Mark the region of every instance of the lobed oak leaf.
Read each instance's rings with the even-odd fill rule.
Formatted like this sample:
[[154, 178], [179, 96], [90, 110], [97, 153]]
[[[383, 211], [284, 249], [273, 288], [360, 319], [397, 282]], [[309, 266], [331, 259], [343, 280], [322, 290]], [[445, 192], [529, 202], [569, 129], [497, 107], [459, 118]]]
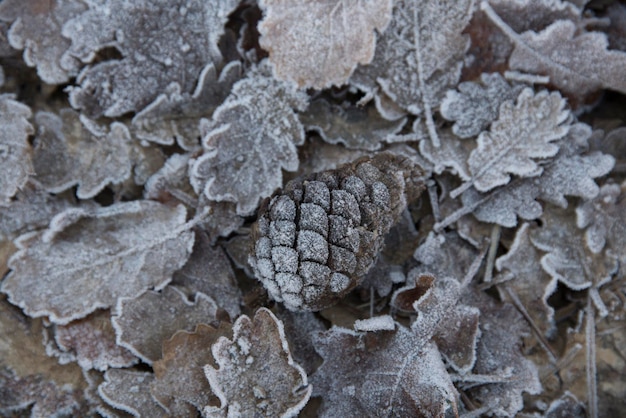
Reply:
[[469, 138], [477, 135], [487, 128], [498, 117], [501, 104], [507, 101], [514, 101], [523, 89], [523, 85], [511, 85], [498, 73], [482, 73], [480, 79], [482, 83], [470, 82], [463, 82], [458, 85], [456, 90], [448, 90], [441, 103], [440, 110], [441, 115], [447, 120], [455, 122], [452, 128], [454, 134], [462, 138]]
[[416, 336], [411, 330], [397, 324], [394, 331], [360, 332], [334, 327], [327, 331], [314, 334], [314, 343], [317, 351], [324, 358], [324, 362], [312, 377], [314, 396], [322, 396], [322, 404], [318, 414], [323, 417], [344, 416], [444, 416], [447, 412], [456, 413], [457, 394], [435, 345]]
[[[130, 369], [110, 369], [105, 372], [104, 376], [105, 380], [98, 388], [98, 392], [102, 399], [111, 406], [128, 413], [135, 417], [167, 418], [171, 415], [162, 407], [155, 400], [150, 393], [150, 385], [154, 380], [154, 376], [151, 372], [137, 371]], [[193, 416], [190, 410], [187, 416], [190, 418]], [[180, 417], [186, 417], [182, 413]]]
[[213, 63], [207, 64], [202, 70], [195, 90], [191, 93], [182, 90], [180, 85], [175, 82], [166, 87], [166, 93], [161, 94], [151, 103], [133, 117], [132, 122], [134, 133], [139, 139], [165, 145], [171, 145], [176, 142], [180, 147], [186, 150], [193, 150], [199, 146], [200, 130], [200, 119], [210, 117], [213, 112], [224, 100], [228, 95], [234, 83], [241, 78], [242, 68], [240, 61], [233, 61], [222, 68], [218, 76], [217, 69]]
[[508, 183], [512, 174], [524, 177], [533, 177], [541, 174], [542, 169], [534, 160], [551, 157], [557, 154], [559, 147], [553, 142], [567, 135], [569, 128], [568, 124], [569, 111], [564, 110], [565, 100], [556, 92], [551, 93], [541, 92], [535, 94], [527, 87], [519, 95], [515, 105], [511, 102], [505, 102], [501, 105], [499, 117], [492, 124], [489, 132], [483, 132], [477, 139], [478, 146], [471, 154], [468, 160], [473, 185], [477, 190], [484, 192]]
[[212, 390], [219, 397], [220, 407], [206, 406], [202, 414], [216, 417], [241, 415], [245, 416], [292, 417], [297, 415], [307, 403], [311, 394], [311, 387], [308, 383], [304, 370], [292, 360], [282, 323], [267, 308], [260, 308], [252, 319], [246, 316], [240, 316], [233, 326], [233, 340], [221, 336], [211, 348], [218, 368], [208, 365], [204, 369]]
[[159, 404], [169, 409], [174, 408], [182, 401], [191, 405], [199, 412], [207, 405], [219, 405], [219, 400], [213, 393], [202, 368], [208, 364], [216, 366], [210, 348], [221, 336], [229, 336], [231, 332], [231, 326], [221, 322], [218, 328], [204, 324], [198, 324], [192, 332], [184, 331], [178, 331], [169, 339], [164, 341], [162, 347], [163, 357], [153, 363], [155, 377], [150, 386], [150, 391]]
[[530, 238], [534, 246], [547, 253], [541, 259], [541, 266], [551, 277], [561, 282], [571, 289], [580, 290], [592, 287], [597, 287], [609, 281], [618, 270], [619, 264], [615, 256], [607, 252], [595, 254], [585, 245], [584, 231], [576, 227], [575, 214], [573, 210], [566, 210], [550, 206], [542, 214], [542, 227], [531, 231]]
[[370, 65], [358, 68], [350, 82], [373, 96], [379, 88], [397, 104], [404, 109], [416, 115], [424, 115], [430, 136], [435, 146], [439, 146], [432, 113], [440, 104], [447, 90], [456, 85], [459, 79], [464, 55], [468, 46], [467, 37], [462, 33], [471, 18], [474, 6], [473, 0], [453, 1], [427, 1], [407, 0], [394, 3], [392, 22], [377, 43], [374, 59]]
[[352, 149], [361, 149], [371, 151], [380, 149], [389, 136], [397, 134], [405, 124], [406, 118], [390, 121], [384, 118], [379, 114], [374, 106], [361, 107], [333, 105], [322, 98], [311, 103], [307, 111], [300, 116], [300, 120], [307, 130], [312, 130], [318, 133], [324, 141], [333, 144], [341, 143], [346, 147]]
[[90, 199], [99, 193], [109, 184], [119, 184], [131, 176], [131, 165], [132, 147], [130, 134], [126, 126], [118, 122], [113, 122], [108, 131], [80, 117], [78, 113], [68, 108], [60, 110], [59, 115], [47, 112], [38, 112], [34, 118], [39, 128], [34, 142], [33, 163], [36, 176], [34, 181], [47, 191], [58, 193], [78, 184], [76, 195], [81, 199]]
[[165, 0], [128, 2], [124, 0], [89, 1], [89, 9], [66, 23], [61, 34], [73, 41], [65, 56], [79, 59], [84, 63], [94, 62], [98, 53], [107, 48], [115, 48], [122, 58], [95, 63], [87, 67], [78, 75], [77, 84], [69, 89], [70, 102], [73, 107], [94, 118], [101, 116], [114, 117], [133, 111], [139, 111], [152, 102], [172, 83], [177, 83], [183, 92], [190, 92], [194, 89], [199, 75], [207, 63], [219, 64], [222, 58], [217, 44], [224, 30], [228, 15], [237, 7], [239, 0], [223, 0], [212, 2], [193, 0], [178, 0], [174, 2]]
[[[120, 298], [113, 316], [112, 321], [117, 337], [117, 343], [121, 346], [126, 348], [150, 365], [161, 357], [161, 349], [163, 341], [167, 340], [178, 330], [192, 331], [199, 323], [210, 323], [216, 321], [217, 306], [214, 300], [208, 296], [201, 293], [196, 293], [193, 301], [188, 300], [185, 294], [173, 286], [167, 286], [161, 292], [149, 291], [136, 298]], [[142, 326], [148, 318], [151, 326]]]
[[91, 314], [85, 318], [74, 321], [66, 325], [55, 325], [53, 329], [55, 346], [48, 345], [46, 350], [48, 354], [59, 358], [60, 365], [75, 361], [85, 370], [95, 369], [102, 371], [112, 367], [117, 368], [128, 367], [138, 362], [137, 358], [126, 349], [116, 344], [116, 334], [111, 322], [111, 314], [109, 310], [101, 310]]
[[0, 100], [0, 206], [8, 205], [9, 199], [13, 196], [25, 185], [33, 171], [33, 166], [31, 160], [31, 148], [27, 137], [33, 133], [33, 128], [28, 121], [31, 115], [31, 111], [29, 107], [15, 100], [12, 95], [2, 94]]
[[239, 288], [229, 259], [222, 247], [212, 245], [209, 237], [205, 231], [195, 231], [196, 237], [192, 253], [184, 266], [173, 275], [171, 285], [179, 286], [181, 291], [190, 296], [197, 293], [202, 293], [209, 296], [218, 302], [220, 308], [226, 310], [231, 318], [236, 318], [240, 314], [243, 301], [241, 292]]
[[273, 79], [270, 74], [265, 60], [260, 66], [252, 69], [244, 79], [236, 83], [229, 97], [213, 114], [212, 121], [205, 124], [203, 138], [204, 155], [193, 161], [190, 166], [191, 183], [198, 194], [204, 193], [209, 200], [236, 202], [238, 214], [245, 215], [253, 211], [261, 198], [269, 196], [274, 190], [282, 185], [282, 169], [295, 172], [298, 167], [298, 157], [296, 147], [304, 142], [304, 130], [293, 109], [304, 110], [307, 104], [307, 95]]
[[626, 53], [615, 50], [609, 50], [605, 33], [578, 31], [575, 23], [569, 20], [557, 20], [539, 32], [530, 30], [518, 35], [507, 23], [502, 20], [486, 1], [482, 1], [481, 6], [495, 25], [516, 45], [508, 61], [511, 69], [550, 76], [551, 83], [566, 93], [578, 97], [583, 97], [588, 94], [604, 88], [626, 93], [626, 80], [623, 76], [621, 70], [626, 64]]
[[376, 41], [374, 31], [383, 32], [390, 22], [393, 2], [389, 0], [374, 1], [338, 0], [319, 2], [312, 0], [298, 0], [287, 2], [279, 0], [262, 0], [259, 5], [266, 15], [257, 28], [261, 36], [259, 42], [261, 47], [268, 51], [277, 78], [294, 82], [301, 88], [312, 88], [321, 89], [346, 83], [357, 64], [369, 64], [373, 59]]
[[12, 22], [8, 37], [9, 41], [14, 48], [24, 50], [23, 57], [26, 64], [32, 67], [37, 67], [37, 73], [42, 80], [49, 84], [64, 84], [79, 71], [80, 61], [64, 56], [65, 52], [69, 49], [71, 42], [61, 34], [63, 25], [86, 10], [85, 3], [68, 0], [59, 0], [52, 2], [43, 2], [39, 0], [7, 0], [0, 3], [0, 20]]
[[171, 279], [171, 274], [182, 266], [191, 252], [194, 236], [185, 223], [186, 210], [182, 207], [172, 208], [151, 201], [137, 201], [125, 203], [117, 203], [105, 208], [83, 209], [68, 209], [53, 218], [48, 229], [41, 233], [32, 233], [21, 236], [16, 242], [20, 251], [11, 258], [9, 265], [12, 270], [2, 283], [1, 292], [8, 294], [11, 302], [20, 306], [29, 315], [34, 317], [48, 316], [53, 323], [65, 325], [73, 320], [84, 317], [98, 309], [114, 306], [121, 297], [135, 297], [150, 288], [163, 288]]

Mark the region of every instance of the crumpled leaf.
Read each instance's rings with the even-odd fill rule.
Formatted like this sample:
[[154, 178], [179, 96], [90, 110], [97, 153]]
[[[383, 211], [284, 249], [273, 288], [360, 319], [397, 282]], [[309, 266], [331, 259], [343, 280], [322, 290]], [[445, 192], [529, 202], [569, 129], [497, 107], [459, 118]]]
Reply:
[[519, 33], [531, 30], [536, 31], [540, 31], [552, 23], [557, 20], [570, 20], [577, 23], [581, 18], [582, 10], [570, 1], [554, 0], [489, 0], [489, 4], [500, 17], [515, 31]]
[[580, 290], [606, 283], [617, 272], [618, 263], [613, 255], [605, 253], [595, 254], [588, 249], [585, 243], [584, 231], [576, 227], [575, 214], [573, 210], [565, 210], [549, 206], [544, 211], [542, 218], [542, 227], [531, 231], [530, 236], [531, 242], [538, 248], [547, 253], [541, 260], [541, 266], [550, 276], [574, 290]]
[[60, 34], [63, 24], [86, 10], [85, 3], [69, 0], [58, 0], [50, 2], [43, 2], [39, 0], [5, 0], [0, 5], [0, 19], [13, 22], [7, 38], [15, 49], [24, 50], [23, 57], [26, 64], [32, 67], [37, 67], [37, 73], [44, 82], [51, 84], [62, 84], [77, 73], [81, 62], [67, 57], [62, 58], [65, 52], [69, 49], [71, 42]]
[[512, 174], [524, 177], [532, 177], [540, 175], [543, 169], [535, 163], [535, 159], [551, 157], [557, 154], [559, 147], [552, 142], [567, 135], [569, 111], [564, 110], [565, 100], [556, 92], [551, 93], [541, 92], [534, 94], [532, 89], [526, 88], [519, 95], [515, 105], [511, 102], [505, 102], [501, 105], [499, 118], [492, 124], [489, 132], [483, 132], [477, 139], [478, 146], [471, 154], [468, 161], [472, 177], [472, 184], [479, 191], [484, 192], [508, 183]]
[[380, 149], [388, 137], [399, 132], [406, 122], [406, 117], [393, 121], [388, 121], [379, 114], [374, 106], [369, 106], [362, 108], [351, 106], [347, 107], [331, 104], [322, 98], [311, 103], [306, 112], [299, 116], [306, 129], [315, 131], [327, 142], [333, 144], [340, 143], [351, 149], [362, 149], [370, 151]]
[[511, 86], [499, 73], [482, 73], [481, 78], [481, 84], [474, 82], [463, 82], [458, 85], [456, 90], [449, 90], [441, 103], [440, 112], [445, 119], [455, 122], [452, 128], [454, 134], [462, 138], [469, 138], [477, 135], [488, 127], [498, 117], [501, 104], [507, 101], [515, 101], [524, 86], [518, 85]]
[[252, 319], [244, 315], [239, 317], [233, 326], [233, 334], [232, 341], [222, 336], [212, 347], [212, 353], [219, 368], [215, 368], [210, 365], [205, 366], [204, 370], [213, 391], [220, 399], [220, 407], [207, 406], [202, 413], [207, 416], [276, 416], [289, 417], [296, 416], [309, 400], [311, 389], [304, 371], [292, 358], [284, 332], [283, 324], [267, 308], [260, 308]]
[[138, 362], [137, 358], [126, 349], [116, 344], [115, 331], [111, 323], [111, 314], [109, 310], [100, 310], [84, 318], [72, 322], [67, 325], [54, 325], [54, 342], [57, 347], [48, 346], [46, 351], [50, 355], [58, 357], [60, 364], [66, 364], [73, 361], [77, 362], [79, 366], [85, 370], [94, 369], [103, 371], [111, 367], [117, 368], [128, 367]]
[[462, 301], [481, 309], [480, 328], [481, 334], [477, 344], [476, 362], [473, 371], [474, 375], [492, 375], [495, 382], [476, 386], [475, 382], [468, 382], [471, 388], [467, 389], [472, 401], [480, 403], [485, 410], [485, 414], [512, 417], [522, 409], [524, 403], [523, 398], [523, 393], [534, 394], [540, 393], [542, 389], [537, 368], [533, 362], [522, 355], [521, 348], [521, 337], [529, 332], [528, 326], [522, 316], [512, 305], [496, 303], [484, 294], [477, 292], [467, 292]]
[[36, 175], [34, 180], [49, 192], [58, 193], [78, 184], [76, 195], [81, 199], [89, 199], [96, 195], [110, 183], [120, 183], [129, 178], [131, 174], [131, 138], [128, 129], [120, 122], [113, 122], [108, 131], [79, 117], [78, 113], [70, 109], [62, 109], [58, 114], [46, 112], [38, 112], [35, 118], [38, 128], [34, 146], [33, 164]]
[[151, 201], [136, 201], [124, 203], [117, 203], [105, 208], [87, 209], [69, 209], [54, 217], [48, 229], [41, 233], [32, 233], [21, 236], [16, 242], [20, 251], [11, 258], [9, 265], [12, 270], [2, 283], [1, 291], [9, 295], [11, 302], [21, 307], [29, 315], [34, 317], [48, 316], [53, 323], [63, 325], [85, 316], [99, 308], [107, 308], [113, 306], [121, 296], [135, 297], [149, 288], [163, 288], [171, 279], [171, 274], [184, 264], [192, 249], [193, 235], [185, 224], [185, 211], [184, 207], [170, 208]]
[[446, 411], [456, 413], [456, 393], [436, 346], [432, 343], [420, 339], [410, 330], [396, 323], [396, 331], [360, 332], [334, 327], [327, 331], [314, 334], [314, 343], [317, 351], [324, 358], [324, 362], [312, 377], [314, 396], [322, 396], [323, 400], [318, 415], [324, 417], [347, 416], [444, 416]]
[[543, 254], [532, 245], [530, 239], [530, 233], [531, 229], [529, 223], [524, 223], [517, 231], [513, 243], [507, 253], [496, 259], [495, 265], [501, 275], [497, 280], [511, 279], [504, 285], [511, 287], [524, 306], [528, 314], [539, 330], [547, 336], [552, 336], [556, 331], [556, 325], [554, 319], [554, 310], [548, 303], [547, 299], [556, 289], [557, 284], [556, 280], [548, 275], [541, 267], [541, 259]]
[[223, 323], [217, 328], [204, 324], [198, 324], [193, 332], [177, 331], [170, 339], [163, 341], [163, 358], [153, 363], [155, 378], [150, 387], [150, 391], [160, 404], [168, 408], [176, 407], [178, 402], [185, 402], [191, 404], [200, 412], [207, 405], [217, 406], [219, 402], [218, 398], [214, 395], [203, 371], [203, 367], [208, 364], [216, 366], [210, 348], [220, 337], [231, 335], [231, 326]]
[[288, 2], [277, 0], [261, 0], [260, 5], [266, 15], [257, 28], [261, 36], [259, 42], [261, 47], [268, 51], [277, 78], [294, 82], [301, 88], [312, 88], [321, 89], [346, 83], [357, 64], [369, 64], [372, 60], [376, 43], [374, 30], [383, 33], [390, 22], [393, 2], [389, 0], [370, 1], [364, 2], [356, 0], [338, 0], [323, 2], [312, 0], [296, 0]]
[[105, 380], [98, 388], [98, 392], [104, 401], [115, 408], [119, 409], [136, 417], [146, 417], [165, 418], [170, 416], [167, 411], [156, 402], [150, 393], [150, 385], [154, 380], [154, 375], [150, 372], [138, 371], [127, 369], [108, 369], [104, 375]]
[[[215, 301], [207, 295], [197, 292], [193, 301], [188, 300], [186, 295], [172, 286], [167, 286], [161, 292], [149, 291], [136, 298], [120, 298], [115, 314], [111, 319], [117, 335], [117, 343], [126, 348], [150, 365], [161, 357], [161, 350], [163, 341], [167, 340], [178, 330], [192, 331], [199, 323], [210, 323], [215, 321], [217, 309]], [[150, 326], [143, 325], [147, 319]]]
[[241, 77], [242, 67], [240, 61], [233, 61], [224, 67], [218, 75], [214, 64], [210, 63], [202, 70], [196, 87], [193, 93], [182, 91], [181, 86], [175, 82], [168, 86], [165, 93], [159, 95], [152, 103], [136, 114], [132, 121], [135, 136], [140, 139], [166, 145], [171, 145], [175, 142], [182, 148], [190, 151], [199, 146], [200, 130], [200, 119], [204, 117], [210, 117], [213, 112], [224, 100], [228, 95], [234, 83]]
[[113, 46], [123, 58], [100, 62], [89, 66], [78, 75], [77, 86], [70, 88], [70, 104], [93, 118], [103, 115], [109, 117], [118, 116], [131, 111], [139, 111], [152, 102], [172, 83], [178, 83], [182, 92], [191, 92], [195, 87], [198, 76], [207, 63], [220, 64], [221, 54], [217, 46], [229, 13], [239, 4], [238, 0], [203, 1], [193, 0], [168, 0], [146, 1], [107, 0], [89, 3], [90, 9], [63, 25], [63, 35], [72, 40], [72, 45], [65, 55], [76, 58], [86, 63], [93, 62], [98, 52]]
[[456, 85], [459, 80], [464, 54], [468, 46], [467, 37], [462, 33], [471, 17], [474, 6], [473, 0], [453, 1], [427, 1], [407, 0], [402, 2], [395, 2], [392, 21], [377, 43], [374, 59], [370, 65], [358, 68], [351, 80], [352, 84], [371, 94], [375, 94], [375, 90], [380, 87], [385, 94], [404, 109], [414, 114], [425, 115], [431, 138], [435, 143], [436, 134], [432, 114], [433, 109], [438, 107], [447, 90]]
[[626, 53], [614, 50], [608, 50], [608, 42], [605, 34], [598, 32], [579, 32], [575, 23], [569, 20], [557, 20], [539, 32], [529, 31], [519, 34], [515, 31], [497, 15], [487, 2], [483, 1], [480, 6], [488, 15], [492, 22], [502, 30], [516, 46], [508, 61], [511, 69], [550, 76], [551, 83], [566, 93], [579, 97], [604, 88], [626, 93], [626, 80], [623, 76], [622, 70], [626, 64]]
[[5, 206], [9, 203], [9, 199], [13, 196], [24, 186], [33, 170], [31, 159], [31, 148], [28, 142], [28, 136], [33, 133], [33, 128], [28, 121], [31, 115], [31, 111], [29, 107], [15, 100], [12, 95], [2, 94], [0, 98], [0, 206]]
[[289, 171], [296, 171], [298, 167], [298, 159], [296, 147], [304, 142], [304, 130], [293, 109], [304, 110], [307, 104], [307, 95], [273, 79], [265, 62], [249, 72], [247, 77], [235, 84], [230, 95], [222, 105], [214, 112], [212, 121], [205, 125], [203, 139], [204, 155], [193, 162], [190, 168], [191, 183], [198, 194], [204, 193], [209, 200], [237, 202], [237, 213], [244, 216], [255, 209], [260, 198], [267, 197], [276, 189], [282, 185], [282, 169]]
[[203, 293], [218, 302], [219, 307], [225, 309], [232, 319], [239, 316], [243, 302], [241, 291], [238, 286], [230, 261], [221, 246], [213, 246], [208, 235], [203, 231], [196, 231], [196, 238], [192, 253], [186, 264], [178, 271], [174, 273], [171, 284], [183, 287], [179, 290], [184, 291], [188, 296], [197, 293]]

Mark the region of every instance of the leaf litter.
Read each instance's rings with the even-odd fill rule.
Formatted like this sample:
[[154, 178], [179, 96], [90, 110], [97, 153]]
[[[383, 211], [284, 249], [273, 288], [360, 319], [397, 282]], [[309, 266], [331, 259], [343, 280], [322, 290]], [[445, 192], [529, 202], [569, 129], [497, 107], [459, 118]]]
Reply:
[[91, 0], [77, 3], [4, 0], [0, 6], [0, 194], [0, 292], [0, 414], [40, 416], [329, 416], [361, 414], [371, 416], [623, 416], [626, 301], [624, 95], [624, 6], [616, 1], [364, 1], [338, 0], [320, 4], [304, 0], [285, 6], [275, 1], [161, 1]]

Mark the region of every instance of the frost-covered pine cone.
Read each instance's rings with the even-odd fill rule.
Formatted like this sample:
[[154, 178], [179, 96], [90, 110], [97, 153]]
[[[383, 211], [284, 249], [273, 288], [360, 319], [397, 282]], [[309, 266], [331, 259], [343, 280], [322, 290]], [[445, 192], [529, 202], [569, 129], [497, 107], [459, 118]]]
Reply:
[[384, 236], [397, 221], [409, 201], [419, 196], [423, 189], [422, 170], [408, 158], [386, 153], [370, 158], [363, 158], [334, 170], [326, 171], [290, 181], [282, 192], [275, 195], [261, 211], [253, 232], [254, 244], [250, 258], [256, 276], [264, 285], [275, 300], [282, 301], [290, 310], [319, 310], [333, 305], [356, 286], [373, 264], [383, 244]]

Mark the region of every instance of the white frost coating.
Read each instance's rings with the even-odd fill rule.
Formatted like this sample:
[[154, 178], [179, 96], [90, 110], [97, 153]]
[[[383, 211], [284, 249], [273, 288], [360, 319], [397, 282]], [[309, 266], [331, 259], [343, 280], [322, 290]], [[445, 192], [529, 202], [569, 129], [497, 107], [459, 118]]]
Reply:
[[391, 331], [395, 329], [395, 322], [389, 314], [362, 320], [356, 320], [354, 324], [354, 329], [357, 331], [365, 331], [369, 332], [384, 331]]

